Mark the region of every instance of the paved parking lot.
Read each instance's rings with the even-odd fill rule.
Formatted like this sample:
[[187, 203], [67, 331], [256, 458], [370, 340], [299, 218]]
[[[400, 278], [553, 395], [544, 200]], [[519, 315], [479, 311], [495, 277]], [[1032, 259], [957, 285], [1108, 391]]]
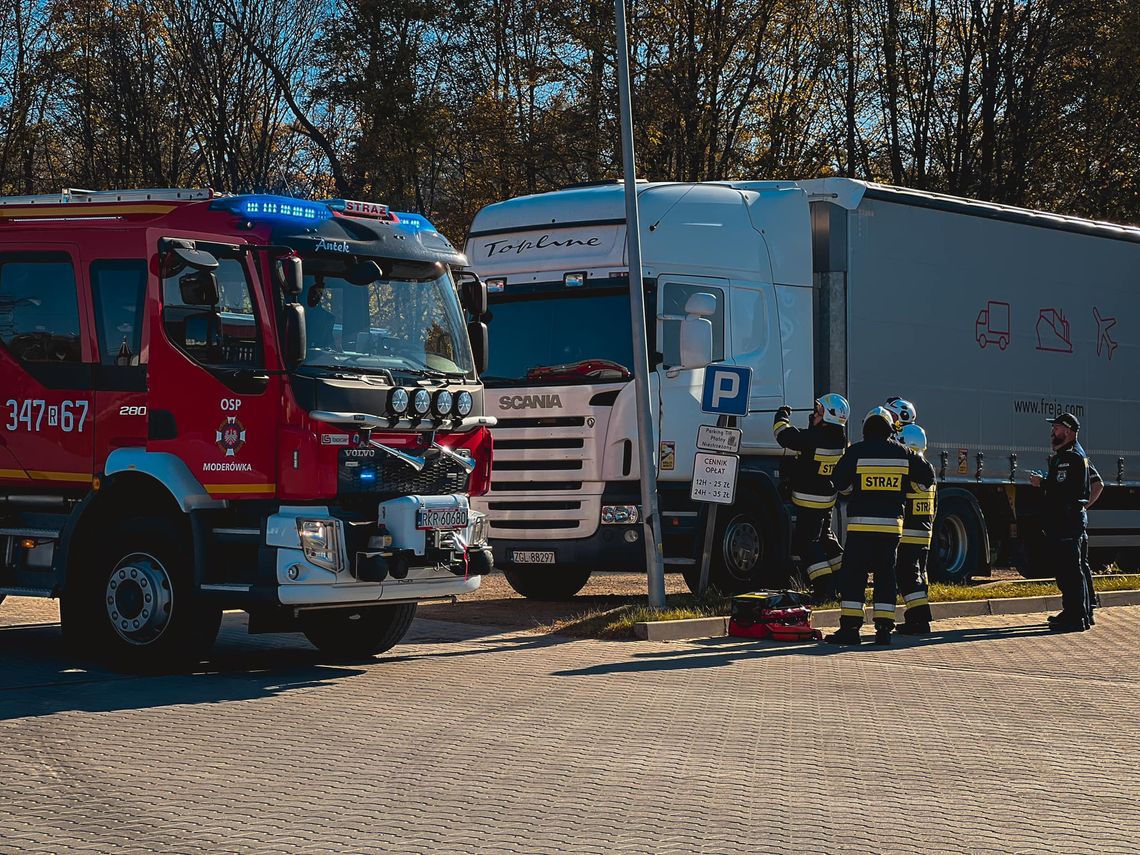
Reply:
[[0, 722], [0, 852], [323, 852], [948, 853], [1136, 853], [1140, 847], [1140, 784], [1135, 727], [1140, 709], [1140, 608], [1104, 609], [1092, 633], [1050, 637], [1034, 615], [954, 621], [935, 639], [883, 649], [849, 650], [731, 640], [665, 644], [551, 640], [531, 633], [431, 620], [418, 620], [408, 641], [381, 659], [354, 665], [325, 665], [300, 636], [244, 636], [241, 616], [229, 614], [210, 670], [184, 676], [132, 677], [80, 669], [62, 655], [50, 612], [30, 601], [9, 601], [0, 610]]

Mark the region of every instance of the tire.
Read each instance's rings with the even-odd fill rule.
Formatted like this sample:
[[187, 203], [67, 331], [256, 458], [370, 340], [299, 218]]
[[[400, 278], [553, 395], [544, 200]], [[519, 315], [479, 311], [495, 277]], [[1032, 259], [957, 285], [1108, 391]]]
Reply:
[[301, 628], [306, 637], [318, 650], [333, 657], [358, 659], [377, 655], [388, 651], [403, 638], [415, 617], [416, 602], [385, 605], [331, 609], [303, 613], [300, 619]]
[[940, 499], [932, 539], [930, 558], [930, 577], [932, 581], [956, 584], [964, 584], [982, 571], [984, 534], [976, 511], [968, 498], [953, 495]]
[[[718, 508], [709, 575], [711, 587], [715, 587], [723, 594], [729, 595], [742, 593], [764, 587], [765, 583], [778, 580], [766, 578], [771, 574], [764, 570], [772, 561], [776, 538], [774, 523], [765, 512], [760, 497], [755, 493], [741, 491], [736, 505]], [[685, 578], [691, 590], [695, 589], [700, 565], [692, 569], [692, 582], [687, 573]]]
[[61, 602], [61, 621], [66, 641], [81, 652], [130, 671], [175, 668], [197, 663], [209, 652], [221, 623], [221, 610], [204, 603], [194, 590], [190, 543], [184, 532], [170, 520], [156, 517], [141, 517], [123, 521], [111, 527], [91, 564], [72, 567]]
[[590, 569], [568, 569], [555, 567], [538, 570], [503, 569], [503, 574], [511, 588], [526, 598], [543, 601], [564, 601], [572, 598], [585, 586], [591, 575]]

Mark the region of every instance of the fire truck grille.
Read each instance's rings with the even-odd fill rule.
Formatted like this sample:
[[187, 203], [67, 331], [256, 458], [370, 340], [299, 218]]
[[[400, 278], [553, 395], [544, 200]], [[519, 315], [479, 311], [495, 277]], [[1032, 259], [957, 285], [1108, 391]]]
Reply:
[[378, 449], [341, 450], [338, 468], [338, 494], [363, 494], [387, 496], [412, 495], [444, 495], [466, 491], [468, 475], [458, 463], [436, 452], [428, 452], [424, 468], [419, 472], [403, 461]]

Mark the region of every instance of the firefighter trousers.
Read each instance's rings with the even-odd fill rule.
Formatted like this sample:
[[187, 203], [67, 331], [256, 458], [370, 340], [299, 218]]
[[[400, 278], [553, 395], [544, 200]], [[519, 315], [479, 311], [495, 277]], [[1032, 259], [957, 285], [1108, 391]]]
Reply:
[[927, 546], [909, 543], [900, 543], [897, 552], [895, 571], [898, 590], [905, 602], [905, 623], [930, 623], [931, 617], [928, 594], [927, 563], [929, 550]]
[[877, 628], [888, 630], [894, 626], [896, 590], [896, 560], [900, 535], [874, 532], [849, 532], [845, 544], [843, 568], [840, 577], [841, 613], [840, 628], [859, 628], [863, 623], [865, 590], [869, 573], [873, 574], [874, 621]]
[[797, 507], [792, 552], [797, 555], [816, 595], [832, 595], [835, 590], [835, 575], [843, 565], [843, 550], [831, 530], [832, 510]]

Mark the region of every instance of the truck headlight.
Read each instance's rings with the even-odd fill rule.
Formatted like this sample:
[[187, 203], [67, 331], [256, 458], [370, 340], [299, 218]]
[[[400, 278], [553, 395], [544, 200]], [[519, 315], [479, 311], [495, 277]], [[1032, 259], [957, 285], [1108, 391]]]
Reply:
[[640, 508], [636, 505], [603, 505], [601, 511], [601, 524], [632, 524], [637, 523], [640, 519]]
[[333, 519], [298, 518], [296, 522], [300, 542], [306, 559], [316, 565], [334, 572], [340, 572], [343, 568], [341, 544], [341, 534], [340, 521]]

